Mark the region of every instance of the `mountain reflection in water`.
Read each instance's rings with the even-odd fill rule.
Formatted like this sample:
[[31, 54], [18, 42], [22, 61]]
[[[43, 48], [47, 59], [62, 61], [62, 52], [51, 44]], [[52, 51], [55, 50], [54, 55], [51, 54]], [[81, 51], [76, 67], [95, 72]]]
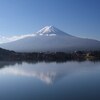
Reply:
[[[59, 80], [65, 76], [68, 76], [72, 74], [70, 73], [74, 73], [78, 71], [78, 72], [80, 71], [84, 72], [90, 70], [95, 68], [91, 66], [92, 67], [88, 67], [83, 65], [85, 67], [80, 66], [79, 68], [80, 63], [85, 63], [83, 62], [76, 62], [68, 63], [70, 62], [64, 63], [59, 63], [59, 64], [55, 62], [49, 64], [44, 62], [39, 63], [29, 62], [0, 62], [0, 74], [5, 75], [12, 75], [26, 77], [31, 77], [36, 78], [46, 83], [47, 84], [52, 84], [58, 80]], [[87, 62], [88, 66], [89, 64], [90, 63], [92, 62]], [[95, 64], [94, 62], [93, 65]]]

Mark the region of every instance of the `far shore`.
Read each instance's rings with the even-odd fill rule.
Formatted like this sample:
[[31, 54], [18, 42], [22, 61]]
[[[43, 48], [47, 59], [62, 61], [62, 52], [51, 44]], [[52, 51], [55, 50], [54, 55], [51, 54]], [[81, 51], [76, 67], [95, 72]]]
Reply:
[[88, 60], [91, 61], [100, 60], [100, 51], [77, 51], [69, 53], [61, 52], [40, 52], [26, 53], [19, 53], [12, 51], [11, 51], [7, 53], [4, 52], [0, 53], [0, 61], [4, 60], [9, 61], [29, 61], [27, 60], [32, 61], [48, 61], [46, 62], [53, 61], [59, 62], [68, 61], [84, 61]]

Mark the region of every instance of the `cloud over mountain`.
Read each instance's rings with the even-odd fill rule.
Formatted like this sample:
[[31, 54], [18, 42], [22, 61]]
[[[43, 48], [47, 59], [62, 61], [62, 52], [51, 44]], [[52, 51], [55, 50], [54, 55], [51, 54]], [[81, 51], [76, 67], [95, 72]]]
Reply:
[[27, 34], [25, 35], [19, 35], [8, 37], [9, 36], [4, 36], [0, 35], [0, 43], [5, 43], [14, 41], [28, 37], [34, 37], [36, 35], [34, 34]]

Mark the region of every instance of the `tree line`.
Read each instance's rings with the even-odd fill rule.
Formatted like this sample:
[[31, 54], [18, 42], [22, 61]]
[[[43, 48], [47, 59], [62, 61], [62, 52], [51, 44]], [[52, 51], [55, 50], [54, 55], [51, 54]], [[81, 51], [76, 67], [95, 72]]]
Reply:
[[30, 60], [33, 61], [48, 61], [46, 62], [52, 61], [56, 61], [60, 62], [61, 60], [61, 62], [66, 61], [76, 60], [78, 61], [93, 60], [100, 60], [100, 51], [76, 51], [68, 53], [66, 52], [40, 52], [26, 53], [19, 53], [12, 51], [1, 49], [0, 50], [0, 60], [9, 60], [24, 61]]

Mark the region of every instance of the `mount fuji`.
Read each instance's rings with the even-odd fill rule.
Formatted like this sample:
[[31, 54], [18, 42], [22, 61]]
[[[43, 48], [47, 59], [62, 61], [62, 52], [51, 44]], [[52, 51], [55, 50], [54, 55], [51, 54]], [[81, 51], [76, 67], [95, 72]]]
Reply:
[[35, 33], [30, 36], [28, 36], [18, 40], [12, 42], [0, 44], [0, 48], [1, 47], [5, 49], [12, 50], [18, 52], [49, 52], [47, 51], [52, 52], [70, 52], [82, 50], [90, 51], [90, 50], [94, 51], [92, 50], [100, 50], [100, 41], [95, 40], [91, 39], [80, 38], [75, 36], [73, 36], [62, 31], [53, 26], [47, 26], [43, 28], [39, 31]]

